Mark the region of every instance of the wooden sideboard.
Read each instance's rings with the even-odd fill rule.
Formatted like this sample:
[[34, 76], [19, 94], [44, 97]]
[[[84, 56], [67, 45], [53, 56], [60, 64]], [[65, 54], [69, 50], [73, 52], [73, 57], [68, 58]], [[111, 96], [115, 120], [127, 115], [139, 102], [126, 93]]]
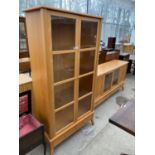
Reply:
[[102, 102], [115, 92], [121, 88], [123, 89], [125, 79], [128, 63], [127, 61], [115, 60], [114, 60], [98, 65], [97, 76], [95, 90], [95, 106], [96, 106]]

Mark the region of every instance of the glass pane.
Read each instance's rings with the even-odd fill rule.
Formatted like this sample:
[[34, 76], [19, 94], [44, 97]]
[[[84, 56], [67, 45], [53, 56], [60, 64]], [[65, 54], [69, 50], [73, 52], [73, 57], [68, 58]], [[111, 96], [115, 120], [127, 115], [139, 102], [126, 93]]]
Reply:
[[65, 50], [74, 49], [75, 45], [75, 26], [76, 20], [74, 19], [62, 17], [54, 16], [52, 16], [51, 24], [52, 26], [52, 43], [53, 49], [54, 51], [59, 50]]
[[55, 122], [56, 127], [56, 131], [60, 130], [61, 129], [72, 122], [73, 122], [74, 118], [74, 109], [73, 105], [70, 106], [60, 111], [56, 112], [55, 116], [55, 120], [56, 124]]
[[113, 81], [113, 85], [114, 85], [118, 83], [119, 73], [119, 69], [115, 70], [113, 74], [114, 74]]
[[78, 117], [84, 114], [90, 110], [91, 108], [91, 95], [88, 96], [79, 101], [78, 108]]
[[93, 71], [94, 69], [94, 65], [95, 51], [87, 51], [85, 52], [81, 52], [80, 55], [80, 74], [82, 74]]
[[68, 82], [57, 86], [56, 85], [54, 90], [55, 92], [55, 109], [60, 107], [72, 101], [73, 101], [74, 97], [74, 81], [70, 82]]
[[54, 82], [56, 82], [70, 78], [74, 77], [74, 70], [75, 58], [75, 54], [73, 53], [69, 54], [67, 54], [55, 55], [53, 56], [53, 60], [54, 76]]
[[93, 75], [92, 74], [87, 76], [86, 76], [79, 79], [79, 97], [80, 97], [92, 91], [92, 85], [93, 79]]
[[108, 73], [105, 77], [104, 87], [104, 91], [106, 91], [110, 89], [111, 88], [112, 74], [111, 72], [109, 75]]
[[86, 21], [82, 21], [81, 24], [81, 48], [85, 48], [94, 47], [96, 46], [96, 42], [97, 30], [97, 22]]
[[19, 25], [19, 32], [20, 38], [26, 38], [26, 34], [24, 22], [20, 22]]

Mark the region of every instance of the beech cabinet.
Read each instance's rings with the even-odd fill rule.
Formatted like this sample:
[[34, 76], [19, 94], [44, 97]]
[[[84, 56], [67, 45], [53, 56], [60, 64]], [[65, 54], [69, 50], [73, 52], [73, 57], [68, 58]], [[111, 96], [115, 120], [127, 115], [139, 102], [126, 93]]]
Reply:
[[98, 65], [97, 74], [97, 76], [95, 88], [95, 106], [96, 106], [102, 102], [110, 96], [115, 92], [121, 88], [123, 89], [124, 83], [125, 80], [128, 63], [127, 61], [114, 60]]
[[31, 63], [33, 84], [34, 112], [36, 116], [41, 122], [45, 124], [46, 137], [50, 144], [51, 148], [51, 154], [53, 154], [53, 147], [58, 144], [81, 127], [86, 123], [93, 120], [94, 102], [94, 84], [97, 67], [97, 57], [99, 49], [100, 37], [102, 18], [56, 9], [45, 7], [39, 7], [26, 10], [26, 14], [28, 38]]

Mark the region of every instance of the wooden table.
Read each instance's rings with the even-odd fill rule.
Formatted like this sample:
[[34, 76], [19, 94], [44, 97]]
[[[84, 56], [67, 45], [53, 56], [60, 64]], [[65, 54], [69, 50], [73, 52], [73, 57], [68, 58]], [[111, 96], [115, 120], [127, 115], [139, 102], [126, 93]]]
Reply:
[[115, 125], [129, 133], [133, 135], [134, 137], [135, 135], [135, 102], [134, 100], [130, 100], [126, 105], [118, 110], [119, 111], [115, 113], [109, 120], [109, 122]]

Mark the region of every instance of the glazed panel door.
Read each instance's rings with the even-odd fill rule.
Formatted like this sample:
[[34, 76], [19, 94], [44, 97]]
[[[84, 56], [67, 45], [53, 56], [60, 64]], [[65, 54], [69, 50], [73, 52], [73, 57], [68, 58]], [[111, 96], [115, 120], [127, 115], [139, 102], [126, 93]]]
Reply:
[[55, 115], [54, 116], [55, 126], [55, 130], [56, 134], [67, 128], [70, 125], [87, 113], [92, 111], [93, 92], [94, 86], [94, 81], [96, 66], [97, 50], [98, 27], [99, 23], [97, 19], [89, 18], [82, 17], [82, 16], [66, 14], [54, 12], [50, 15], [51, 31], [51, 42], [50, 40], [51, 48], [51, 64], [53, 72], [52, 79], [53, 86], [52, 87], [54, 110]]
[[59, 12], [52, 12], [52, 14], [50, 14], [51, 34], [51, 42], [50, 40], [51, 48], [51, 64], [53, 72], [52, 77], [52, 81], [53, 85], [51, 86], [52, 88], [54, 109], [55, 125], [55, 130], [56, 134], [60, 132], [66, 128], [70, 125], [75, 121], [75, 117], [76, 91], [76, 73], [75, 71], [77, 67], [76, 64], [76, 54], [77, 48], [76, 50], [77, 42], [77, 16], [68, 14], [64, 14]]
[[78, 76], [78, 98], [77, 102], [78, 102], [77, 106], [77, 110], [78, 114], [77, 117], [78, 119], [87, 113], [91, 111], [92, 111], [93, 93], [93, 88], [95, 68], [97, 54], [97, 42], [98, 28], [98, 24], [99, 24], [97, 20], [90, 18], [86, 18], [82, 17], [81, 19], [80, 17], [79, 27], [80, 31], [79, 36], [79, 50], [78, 55], [79, 59], [78, 63], [79, 67]]

